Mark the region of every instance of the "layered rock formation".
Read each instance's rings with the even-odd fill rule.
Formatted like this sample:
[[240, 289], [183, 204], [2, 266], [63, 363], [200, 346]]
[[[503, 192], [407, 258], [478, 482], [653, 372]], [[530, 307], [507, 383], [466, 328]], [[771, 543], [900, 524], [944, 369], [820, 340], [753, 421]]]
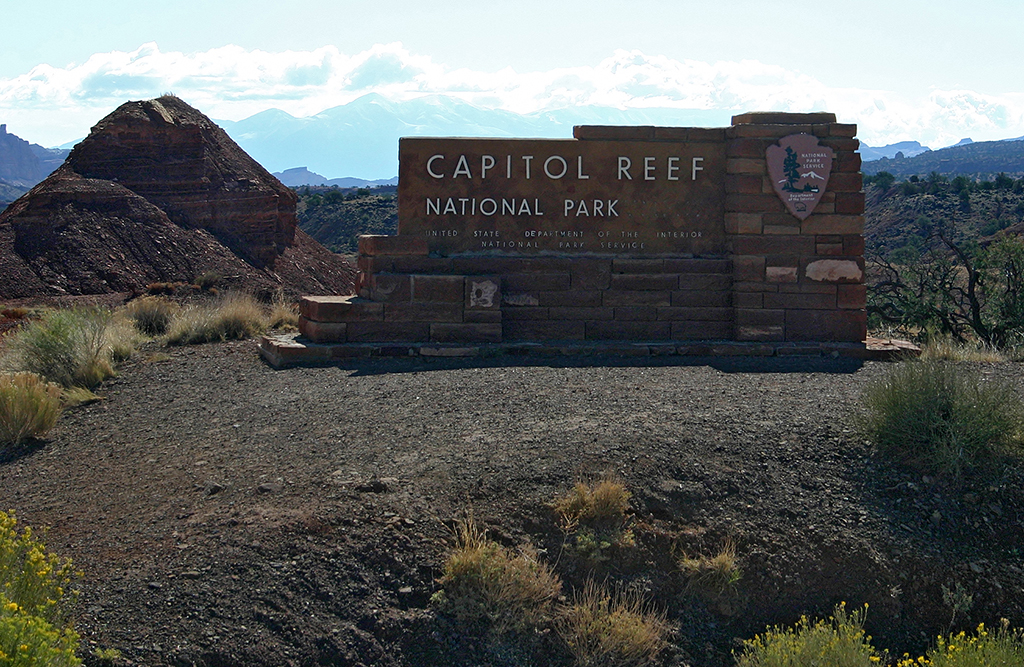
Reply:
[[87, 138], [73, 149], [63, 166], [0, 214], [0, 299], [27, 296], [141, 291], [150, 282], [190, 281], [202, 273], [215, 272], [251, 289], [282, 288], [291, 293], [349, 293], [353, 282], [353, 270], [342, 258], [327, 251], [296, 228], [295, 195], [237, 146], [217, 125], [176, 97], [165, 96], [155, 100], [126, 103], [98, 123]]

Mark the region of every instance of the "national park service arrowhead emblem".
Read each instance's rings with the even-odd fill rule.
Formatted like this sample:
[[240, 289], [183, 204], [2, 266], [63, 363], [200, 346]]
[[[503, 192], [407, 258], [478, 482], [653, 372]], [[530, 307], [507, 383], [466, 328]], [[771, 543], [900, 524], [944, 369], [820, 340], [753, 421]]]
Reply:
[[820, 145], [817, 138], [805, 133], [784, 136], [774, 145], [767, 147], [766, 156], [769, 176], [776, 192], [791, 213], [802, 221], [812, 213], [824, 194], [829, 179], [834, 153], [830, 147]]

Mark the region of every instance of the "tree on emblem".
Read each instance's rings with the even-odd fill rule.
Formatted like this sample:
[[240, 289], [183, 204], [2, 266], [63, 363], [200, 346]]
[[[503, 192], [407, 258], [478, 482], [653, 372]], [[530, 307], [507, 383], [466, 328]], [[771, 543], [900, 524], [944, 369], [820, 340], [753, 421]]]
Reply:
[[793, 151], [792, 147], [786, 146], [786, 157], [783, 163], [783, 169], [786, 176], [785, 184], [782, 189], [791, 192], [799, 192], [795, 185], [797, 181], [802, 177], [798, 174], [799, 163], [797, 159], [797, 154]]

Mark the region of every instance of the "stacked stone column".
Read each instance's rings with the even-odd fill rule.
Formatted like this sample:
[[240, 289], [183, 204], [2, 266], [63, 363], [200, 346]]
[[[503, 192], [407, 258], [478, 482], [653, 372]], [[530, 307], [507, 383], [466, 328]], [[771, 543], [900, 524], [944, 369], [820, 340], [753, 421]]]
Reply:
[[[733, 117], [733, 126], [726, 129], [728, 141], [725, 219], [728, 247], [733, 263], [734, 339], [740, 341], [827, 341], [858, 342], [866, 339], [866, 326], [864, 270], [864, 197], [855, 125], [837, 123], [834, 114], [749, 113]], [[826, 190], [814, 213], [802, 221], [788, 212], [772, 186], [765, 157], [767, 148], [783, 136], [804, 133], [818, 137], [821, 144], [833, 148], [834, 158]]]

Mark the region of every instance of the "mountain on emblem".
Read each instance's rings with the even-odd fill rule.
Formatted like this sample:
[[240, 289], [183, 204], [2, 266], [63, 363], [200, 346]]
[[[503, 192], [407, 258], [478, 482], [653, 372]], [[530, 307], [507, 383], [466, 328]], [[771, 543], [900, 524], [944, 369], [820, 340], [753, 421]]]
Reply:
[[791, 213], [801, 220], [807, 218], [815, 209], [825, 191], [831, 170], [834, 153], [830, 147], [820, 145], [817, 138], [808, 134], [802, 133], [781, 138], [776, 145], [769, 146], [766, 153], [769, 174], [776, 192]]

